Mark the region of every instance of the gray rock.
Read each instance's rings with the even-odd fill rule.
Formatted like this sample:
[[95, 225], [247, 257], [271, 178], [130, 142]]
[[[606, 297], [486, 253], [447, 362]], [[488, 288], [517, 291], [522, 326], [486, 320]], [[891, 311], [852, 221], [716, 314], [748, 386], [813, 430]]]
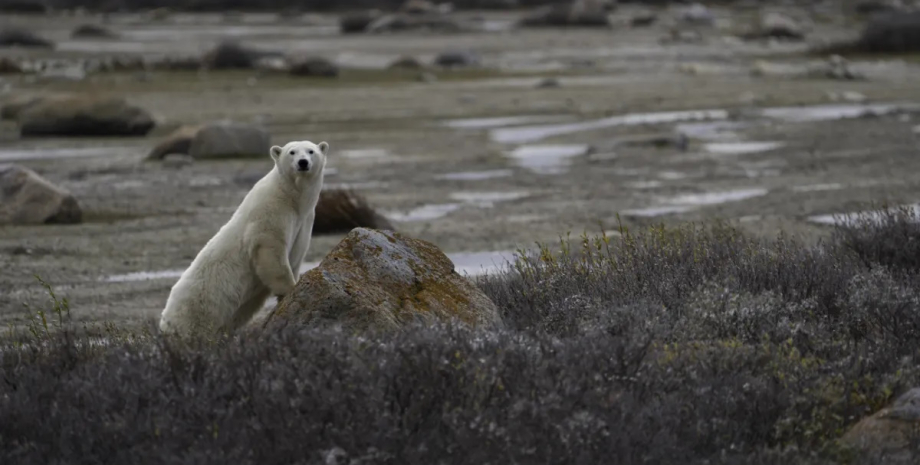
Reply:
[[577, 0], [570, 3], [562, 3], [545, 6], [522, 18], [519, 24], [524, 27], [610, 27], [609, 12], [615, 7], [615, 2], [609, 2], [598, 0]]
[[15, 46], [22, 47], [45, 48], [54, 48], [54, 43], [31, 32], [20, 29], [8, 29], [0, 31], [0, 47], [11, 47]]
[[237, 158], [255, 158], [268, 156], [269, 150], [271, 146], [269, 133], [263, 128], [249, 124], [225, 121], [206, 125], [198, 130], [191, 142], [189, 149], [189, 155], [196, 159]]
[[67, 191], [52, 184], [30, 169], [17, 165], [0, 165], [0, 225], [23, 225], [32, 224], [63, 223], [68, 224], [82, 222], [82, 211], [74, 196]]
[[920, 11], [903, 11], [899, 12], [881, 14], [874, 16], [865, 27], [859, 41], [859, 47], [862, 51], [874, 53], [893, 53], [920, 52]]
[[743, 36], [745, 39], [765, 39], [769, 38], [796, 41], [804, 40], [806, 34], [804, 28], [795, 20], [785, 15], [774, 12], [770, 12], [761, 16], [758, 26], [752, 31]]
[[912, 439], [917, 429], [920, 425], [920, 388], [914, 388], [901, 396], [889, 407], [883, 409], [871, 416], [861, 420], [841, 437], [841, 443], [857, 450], [870, 453], [879, 458], [883, 458], [888, 460], [878, 463], [916, 463], [916, 458], [913, 454]]
[[319, 57], [310, 57], [297, 60], [292, 63], [290, 67], [289, 73], [294, 76], [301, 76], [324, 77], [333, 78], [338, 76], [340, 72], [338, 65], [328, 59]]
[[705, 26], [712, 26], [715, 22], [715, 17], [707, 7], [699, 3], [695, 3], [681, 11], [680, 17], [681, 21], [687, 24]]
[[435, 59], [435, 64], [442, 67], [466, 67], [475, 66], [480, 63], [480, 57], [474, 52], [467, 50], [448, 50], [437, 55]]
[[106, 39], [118, 38], [119, 34], [103, 26], [92, 24], [84, 24], [79, 26], [78, 26], [72, 31], [71, 36], [73, 38], [83, 38]]
[[254, 69], [258, 61], [267, 57], [283, 57], [281, 53], [270, 51], [258, 50], [247, 47], [235, 41], [224, 41], [208, 52], [202, 58], [202, 63], [206, 68], [218, 70], [225, 69]]
[[17, 117], [20, 127], [21, 137], [58, 136], [145, 136], [156, 124], [151, 114], [140, 108], [129, 104], [123, 98], [103, 97], [88, 95], [75, 95], [44, 98], [21, 111]]
[[414, 321], [429, 322], [453, 319], [472, 325], [499, 327], [503, 325], [498, 308], [478, 287], [455, 271], [453, 263], [440, 249], [428, 242], [407, 237], [395, 232], [355, 228], [322, 261], [319, 266], [302, 275], [294, 291], [283, 299], [265, 320], [265, 327], [275, 329], [291, 325], [314, 326], [328, 324], [340, 324], [347, 328], [357, 330], [367, 329], [396, 330]]

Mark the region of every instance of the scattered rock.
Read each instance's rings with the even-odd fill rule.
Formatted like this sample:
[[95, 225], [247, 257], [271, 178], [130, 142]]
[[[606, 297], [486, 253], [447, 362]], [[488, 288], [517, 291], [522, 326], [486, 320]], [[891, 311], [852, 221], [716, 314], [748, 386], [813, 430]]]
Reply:
[[859, 103], [864, 102], [868, 99], [865, 95], [858, 92], [852, 91], [844, 91], [840, 92], [832, 91], [828, 91], [826, 94], [829, 100], [836, 102], [848, 102]]
[[425, 0], [408, 0], [400, 6], [400, 11], [407, 14], [418, 15], [435, 13], [439, 12], [437, 8], [432, 2]]
[[194, 159], [190, 156], [186, 154], [178, 153], [171, 153], [163, 157], [163, 166], [176, 169], [184, 167], [189, 165], [193, 163]]
[[119, 34], [109, 29], [99, 25], [91, 24], [85, 24], [77, 27], [72, 31], [71, 36], [73, 38], [95, 38], [110, 39], [119, 37]]
[[360, 227], [382, 230], [395, 230], [393, 226], [386, 218], [375, 211], [362, 196], [352, 191], [343, 189], [328, 189], [322, 191], [315, 210], [316, 214], [313, 229], [313, 235], [345, 233], [355, 228]]
[[647, 11], [649, 12], [641, 12], [636, 14], [630, 18], [630, 23], [631, 27], [646, 27], [650, 26], [656, 22], [658, 18], [654, 12]]
[[123, 98], [101, 97], [80, 95], [50, 98], [43, 98], [38, 102], [28, 106], [20, 112], [17, 119], [20, 127], [20, 134], [24, 137], [47, 136], [145, 136], [156, 124], [153, 118], [147, 111], [129, 104]]
[[309, 326], [338, 323], [351, 330], [375, 329], [396, 330], [410, 323], [455, 319], [471, 325], [498, 327], [503, 326], [497, 306], [474, 284], [454, 270], [454, 265], [444, 253], [431, 243], [407, 237], [395, 232], [357, 228], [352, 231], [329, 253], [317, 267], [302, 275], [294, 291], [283, 299], [265, 320], [265, 328], [276, 329], [291, 325]]
[[396, 69], [419, 70], [424, 67], [420, 61], [413, 57], [409, 56], [403, 56], [398, 58], [388, 66], [388, 69]]
[[435, 59], [435, 64], [439, 66], [451, 68], [456, 67], [464, 67], [477, 66], [480, 62], [480, 57], [474, 52], [467, 50], [448, 50], [437, 55]]
[[699, 3], [695, 3], [690, 6], [682, 10], [680, 14], [680, 20], [684, 23], [691, 25], [704, 26], [712, 26], [715, 22], [715, 17], [707, 7]]
[[0, 32], [0, 47], [11, 47], [16, 46], [23, 47], [46, 48], [54, 48], [54, 43], [31, 32], [19, 29], [7, 29]]
[[611, 2], [595, 0], [576, 0], [568, 4], [564, 3], [545, 6], [522, 18], [518, 25], [525, 27], [610, 27], [609, 12], [611, 8]]
[[146, 159], [151, 160], [160, 160], [170, 154], [180, 154], [189, 155], [191, 144], [195, 136], [202, 127], [199, 125], [186, 125], [179, 128], [167, 136], [148, 153]]
[[218, 70], [225, 69], [252, 69], [256, 68], [256, 63], [261, 59], [269, 57], [283, 57], [281, 53], [256, 50], [245, 47], [239, 43], [234, 41], [224, 41], [219, 44], [213, 49], [205, 54], [202, 58], [202, 63], [205, 68]]
[[241, 158], [257, 158], [267, 156], [271, 147], [269, 134], [264, 128], [249, 124], [225, 121], [205, 125], [196, 132], [189, 146], [189, 155], [196, 159]]
[[904, 11], [893, 13], [887, 13], [874, 16], [869, 22], [863, 31], [858, 45], [862, 51], [874, 53], [893, 53], [920, 52], [920, 11]]
[[79, 223], [82, 219], [82, 211], [74, 196], [67, 191], [52, 184], [30, 169], [17, 165], [0, 165], [0, 225], [9, 225], [46, 224], [50, 223], [67, 224]]
[[745, 35], [745, 39], [765, 39], [770, 38], [797, 41], [803, 40], [805, 36], [805, 31], [796, 21], [789, 17], [779, 13], [770, 12], [761, 16], [759, 25], [755, 30]]
[[23, 72], [22, 67], [19, 62], [9, 57], [0, 57], [0, 74], [19, 74]]
[[914, 388], [900, 397], [889, 407], [883, 409], [871, 416], [861, 420], [842, 436], [840, 441], [844, 445], [860, 451], [875, 454], [877, 458], [890, 460], [890, 462], [882, 461], [878, 463], [905, 463], [909, 460], [915, 459], [912, 454], [911, 445], [916, 441], [920, 422], [920, 388]]
[[545, 78], [541, 80], [537, 83], [536, 88], [557, 88], [562, 86], [559, 80], [555, 78], [549, 77], [550, 78]]
[[339, 66], [327, 59], [319, 57], [309, 57], [292, 62], [289, 73], [294, 76], [308, 76], [333, 78], [338, 77], [340, 71]]
[[897, 11], [901, 9], [900, 2], [894, 3], [890, 1], [868, 0], [856, 3], [854, 9], [857, 14], [868, 16], [883, 13], [888, 13]]
[[379, 10], [369, 10], [363, 12], [349, 13], [341, 16], [339, 22], [340, 30], [343, 34], [360, 33], [366, 32], [368, 26], [377, 19], [383, 15]]
[[439, 14], [421, 15], [411, 15], [403, 13], [398, 13], [381, 16], [370, 23], [366, 28], [366, 32], [374, 34], [413, 31], [456, 32], [460, 32], [465, 28], [456, 20]]

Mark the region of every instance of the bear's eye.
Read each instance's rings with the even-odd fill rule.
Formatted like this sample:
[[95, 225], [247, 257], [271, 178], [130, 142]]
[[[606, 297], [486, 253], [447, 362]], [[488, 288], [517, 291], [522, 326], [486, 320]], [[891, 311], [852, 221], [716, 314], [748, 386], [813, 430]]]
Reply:
[[309, 152], [308, 153], [312, 155], [313, 153], [314, 155], [314, 151], [311, 149], [307, 151]]
[[295, 156], [295, 151], [293, 150], [292, 149], [289, 153], [289, 155], [293, 156], [294, 154]]

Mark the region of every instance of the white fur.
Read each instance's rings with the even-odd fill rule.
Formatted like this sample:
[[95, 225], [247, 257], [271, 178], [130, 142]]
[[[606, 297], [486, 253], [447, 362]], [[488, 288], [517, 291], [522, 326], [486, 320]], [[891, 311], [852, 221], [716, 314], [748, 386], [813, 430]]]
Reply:
[[[160, 331], [177, 333], [188, 336], [232, 331], [246, 324], [264, 305], [269, 295], [284, 296], [293, 290], [300, 268], [310, 244], [316, 206], [323, 183], [323, 173], [329, 146], [326, 142], [294, 141], [282, 147], [272, 146], [270, 154], [276, 166], [253, 186], [230, 219], [204, 247], [171, 290], [160, 320]], [[301, 160], [307, 161], [308, 170], [297, 169]]]

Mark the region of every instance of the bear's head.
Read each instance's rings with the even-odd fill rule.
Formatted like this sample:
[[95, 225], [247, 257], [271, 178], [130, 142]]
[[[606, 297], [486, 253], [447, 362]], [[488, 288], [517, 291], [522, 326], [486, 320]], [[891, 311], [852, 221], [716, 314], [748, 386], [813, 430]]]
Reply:
[[293, 178], [303, 177], [308, 178], [320, 175], [323, 171], [329, 146], [327, 142], [314, 143], [309, 141], [293, 141], [288, 143], [284, 147], [272, 146], [270, 150], [270, 154], [281, 174]]

